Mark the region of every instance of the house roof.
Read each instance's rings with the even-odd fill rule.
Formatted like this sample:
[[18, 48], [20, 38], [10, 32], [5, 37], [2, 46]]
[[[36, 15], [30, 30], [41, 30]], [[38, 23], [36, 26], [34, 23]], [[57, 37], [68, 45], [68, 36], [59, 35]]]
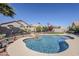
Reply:
[[23, 22], [29, 26], [31, 26], [29, 24], [21, 20], [15, 20], [17, 21], [12, 21], [0, 24], [1, 25], [7, 24], [20, 21]]

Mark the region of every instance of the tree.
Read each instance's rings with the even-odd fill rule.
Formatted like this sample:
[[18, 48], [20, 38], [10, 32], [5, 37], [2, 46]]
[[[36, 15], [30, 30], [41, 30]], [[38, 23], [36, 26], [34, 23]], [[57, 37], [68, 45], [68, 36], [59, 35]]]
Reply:
[[79, 35], [79, 26], [76, 26], [75, 29], [75, 33], [78, 33]]
[[12, 7], [11, 8], [8, 4], [4, 3], [0, 3], [0, 13], [4, 15], [4, 16], [8, 16], [13, 17], [15, 14]]
[[52, 31], [53, 30], [53, 26], [48, 26], [48, 31]]
[[42, 30], [43, 32], [47, 32], [48, 31], [48, 27], [44, 26], [43, 25]]
[[41, 26], [37, 26], [36, 29], [37, 32], [41, 32]]
[[79, 34], [79, 26], [76, 26], [73, 22], [71, 27], [70, 25], [69, 28], [68, 32], [70, 33]]
[[74, 28], [70, 26], [68, 27], [68, 31], [66, 32], [70, 33], [74, 33], [75, 32], [75, 28]]

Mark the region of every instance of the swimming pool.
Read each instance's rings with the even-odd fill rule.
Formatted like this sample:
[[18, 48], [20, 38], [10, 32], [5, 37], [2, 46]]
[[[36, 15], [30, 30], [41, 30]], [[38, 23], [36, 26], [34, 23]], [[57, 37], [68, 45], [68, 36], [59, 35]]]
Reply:
[[27, 47], [35, 51], [43, 53], [58, 53], [63, 51], [67, 49], [69, 46], [67, 42], [65, 40], [69, 38], [67, 36], [59, 35], [40, 35], [39, 37], [34, 39], [32, 38], [25, 39], [23, 40], [26, 45], [26, 47]]

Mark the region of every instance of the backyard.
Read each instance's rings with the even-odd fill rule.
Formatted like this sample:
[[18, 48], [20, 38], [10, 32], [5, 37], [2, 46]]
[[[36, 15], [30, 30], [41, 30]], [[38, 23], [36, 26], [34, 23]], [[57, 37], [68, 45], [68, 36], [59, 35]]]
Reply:
[[[79, 50], [78, 52], [79, 46], [78, 48], [79, 42], [79, 19], [77, 22], [75, 19], [75, 22], [71, 16], [70, 18], [72, 19], [68, 22], [65, 22], [68, 20], [64, 20], [68, 17], [64, 18], [68, 14], [64, 15], [61, 11], [62, 10], [64, 13], [63, 9], [65, 6], [67, 10], [67, 7], [67, 6], [63, 4], [63, 7], [62, 4], [56, 4], [58, 5], [50, 4], [21, 4], [14, 4], [0, 3], [0, 16], [1, 14], [0, 18], [4, 20], [2, 22], [1, 20], [0, 27], [0, 56], [28, 56], [28, 55], [33, 56], [37, 55], [38, 56], [42, 55], [47, 56], [47, 55], [50, 56], [75, 56], [79, 55]], [[54, 12], [57, 12], [57, 9], [56, 8], [60, 9], [59, 10], [58, 12], [62, 14], [60, 15]], [[15, 19], [19, 18], [24, 20], [14, 20]], [[70, 3], [69, 6], [71, 6], [73, 7]], [[59, 6], [62, 8], [58, 8]], [[74, 9], [76, 8], [78, 7], [74, 7]], [[55, 15], [56, 17], [55, 19], [54, 17]], [[59, 19], [63, 19], [62, 21]], [[14, 6], [15, 8], [15, 9], [13, 8]], [[70, 9], [71, 11], [72, 9], [72, 8]], [[27, 18], [24, 17], [28, 16], [27, 17]], [[21, 7], [18, 6], [20, 5]], [[40, 5], [40, 10], [39, 8]], [[55, 7], [50, 7], [53, 6]], [[63, 18], [61, 17], [64, 16]], [[69, 21], [69, 16], [68, 19]], [[48, 7], [49, 5], [49, 9]], [[68, 8], [69, 9], [71, 7]], [[66, 9], [65, 11], [67, 11]], [[12, 18], [13, 20], [11, 20]], [[26, 7], [23, 7], [24, 6]], [[52, 18], [53, 17], [53, 20]], [[34, 25], [35, 24], [37, 25]]]

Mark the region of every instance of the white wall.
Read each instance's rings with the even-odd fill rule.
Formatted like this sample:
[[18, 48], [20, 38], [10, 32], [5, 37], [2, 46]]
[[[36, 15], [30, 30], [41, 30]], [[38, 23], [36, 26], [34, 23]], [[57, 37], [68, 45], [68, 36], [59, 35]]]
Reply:
[[62, 29], [54, 29], [54, 32], [64, 32], [66, 30]]

